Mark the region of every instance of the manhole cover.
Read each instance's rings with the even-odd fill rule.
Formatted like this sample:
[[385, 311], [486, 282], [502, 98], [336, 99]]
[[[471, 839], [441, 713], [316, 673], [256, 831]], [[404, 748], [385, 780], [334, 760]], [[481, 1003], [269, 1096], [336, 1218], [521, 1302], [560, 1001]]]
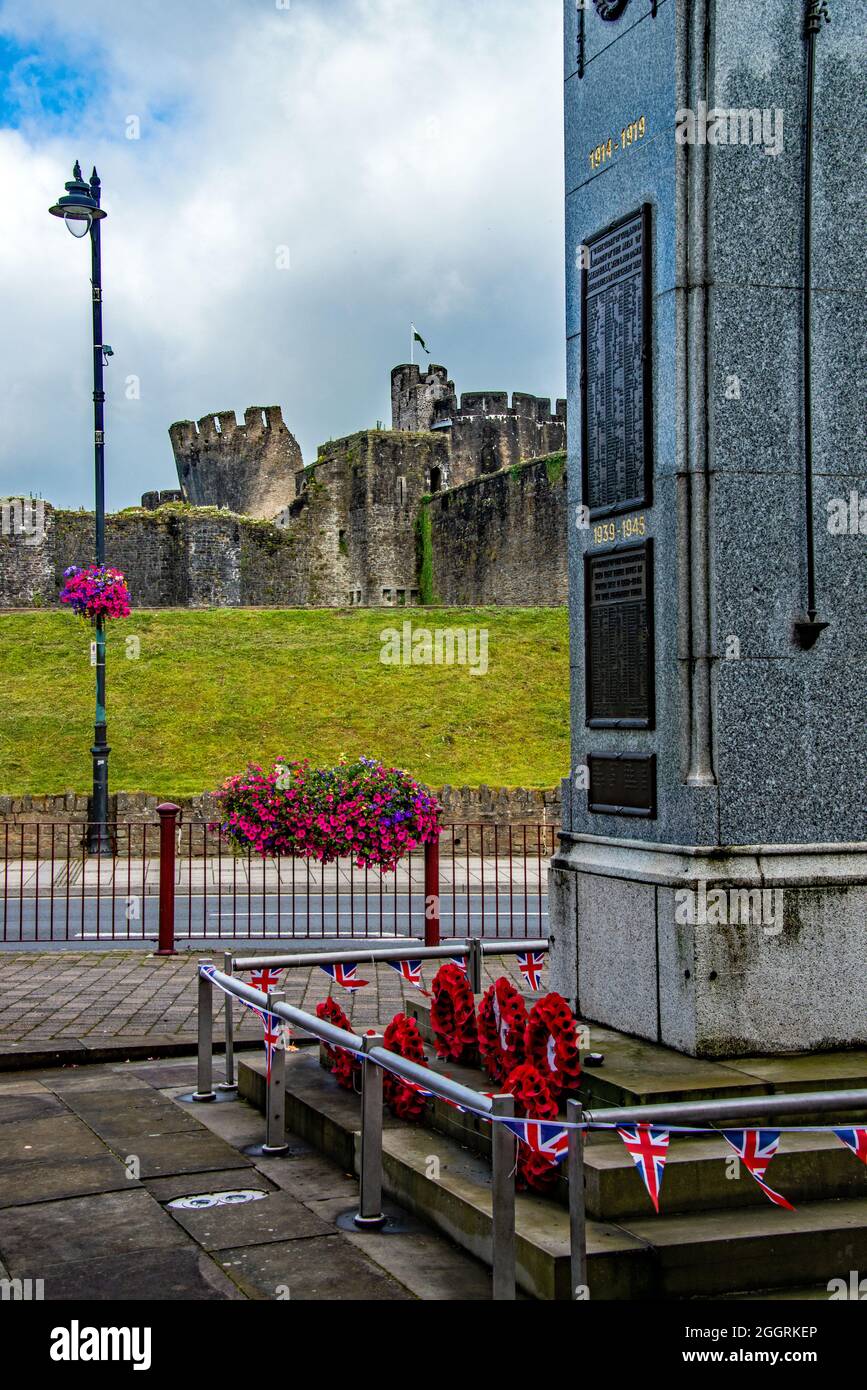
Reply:
[[176, 1199], [166, 1204], [171, 1208], [194, 1210], [229, 1205], [243, 1204], [266, 1197], [268, 1193], [258, 1190], [242, 1189], [223, 1192], [197, 1194]]

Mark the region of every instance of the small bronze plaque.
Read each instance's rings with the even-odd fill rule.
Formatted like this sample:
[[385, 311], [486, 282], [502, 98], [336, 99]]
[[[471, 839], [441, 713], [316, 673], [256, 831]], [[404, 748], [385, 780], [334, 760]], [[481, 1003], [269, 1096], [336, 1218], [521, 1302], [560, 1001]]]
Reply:
[[656, 818], [656, 757], [652, 754], [592, 754], [588, 756], [589, 776], [588, 810], [595, 813], [650, 818]]
[[648, 506], [651, 499], [651, 401], [649, 209], [648, 204], [602, 233], [585, 241], [590, 263], [582, 271], [581, 318], [581, 414], [583, 497], [592, 517]]
[[586, 725], [593, 727], [653, 728], [654, 710], [651, 541], [637, 545], [621, 545], [585, 556], [585, 607]]

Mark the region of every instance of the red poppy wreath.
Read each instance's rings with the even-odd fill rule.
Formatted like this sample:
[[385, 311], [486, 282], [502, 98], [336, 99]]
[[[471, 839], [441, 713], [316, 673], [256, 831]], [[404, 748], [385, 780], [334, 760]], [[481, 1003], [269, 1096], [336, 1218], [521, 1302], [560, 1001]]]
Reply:
[[536, 1002], [530, 1011], [525, 1034], [525, 1056], [544, 1076], [555, 1100], [563, 1094], [577, 1089], [581, 1072], [580, 1056], [577, 1038], [578, 1024], [567, 1002], [558, 994], [552, 992]]
[[526, 1007], [521, 996], [508, 979], [502, 977], [489, 987], [479, 1007], [478, 1020], [478, 1035], [480, 1055], [484, 1068], [493, 1081], [500, 1083], [524, 1060], [524, 1038], [527, 1021]]
[[[530, 1062], [518, 1065], [505, 1080], [505, 1090], [514, 1096], [516, 1117], [529, 1117], [541, 1120], [553, 1120], [557, 1118], [558, 1108], [543, 1073]], [[516, 1187], [520, 1190], [546, 1191], [556, 1182], [558, 1165], [557, 1160], [548, 1155], [534, 1152], [523, 1142], [519, 1141], [517, 1147]]]
[[[397, 1014], [385, 1030], [383, 1045], [385, 1049], [421, 1065], [426, 1064], [422, 1035], [415, 1020], [403, 1014]], [[406, 1120], [418, 1120], [425, 1110], [426, 1098], [401, 1078], [383, 1069], [383, 1096], [392, 1113], [398, 1118]]]
[[477, 1039], [474, 1001], [465, 973], [456, 965], [450, 962], [442, 966], [433, 980], [431, 990], [432, 998], [430, 1018], [437, 1056], [459, 1063], [476, 1047]]
[[[356, 1078], [361, 1072], [361, 1063], [351, 1052], [323, 1042], [324, 1049], [331, 1065], [332, 1074], [339, 1085], [346, 1090], [356, 1090]], [[330, 997], [316, 1005], [316, 1015], [340, 1029], [351, 1032], [350, 1020], [337, 1002]]]

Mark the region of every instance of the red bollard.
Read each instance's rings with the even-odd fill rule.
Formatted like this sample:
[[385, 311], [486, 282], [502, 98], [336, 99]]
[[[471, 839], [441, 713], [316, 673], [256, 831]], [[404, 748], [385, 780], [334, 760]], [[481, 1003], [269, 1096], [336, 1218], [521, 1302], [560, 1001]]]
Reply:
[[439, 847], [438, 840], [425, 843], [425, 946], [440, 946], [440, 890], [439, 867]]
[[159, 901], [159, 935], [157, 955], [166, 956], [175, 954], [174, 925], [176, 844], [177, 817], [181, 809], [173, 803], [164, 803], [156, 807], [160, 820]]

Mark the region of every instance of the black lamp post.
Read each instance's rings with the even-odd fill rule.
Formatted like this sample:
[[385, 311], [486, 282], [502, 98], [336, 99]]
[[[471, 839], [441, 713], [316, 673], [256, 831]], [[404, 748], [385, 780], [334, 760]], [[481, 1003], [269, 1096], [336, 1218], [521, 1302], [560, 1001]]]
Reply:
[[[92, 322], [93, 336], [95, 503], [95, 558], [97, 565], [105, 564], [104, 431], [104, 354], [107, 350], [102, 340], [102, 301], [100, 223], [107, 213], [100, 208], [100, 181], [94, 167], [89, 184], [83, 180], [80, 165], [76, 161], [72, 180], [65, 184], [65, 194], [49, 210], [52, 215], [62, 218], [73, 237], [82, 238], [89, 232], [91, 244]], [[93, 790], [87, 840], [88, 851], [97, 854], [112, 854], [109, 820], [108, 791], [108, 767], [109, 747], [107, 743], [104, 618], [100, 615], [96, 621], [96, 705], [94, 739], [91, 751], [93, 763]]]

